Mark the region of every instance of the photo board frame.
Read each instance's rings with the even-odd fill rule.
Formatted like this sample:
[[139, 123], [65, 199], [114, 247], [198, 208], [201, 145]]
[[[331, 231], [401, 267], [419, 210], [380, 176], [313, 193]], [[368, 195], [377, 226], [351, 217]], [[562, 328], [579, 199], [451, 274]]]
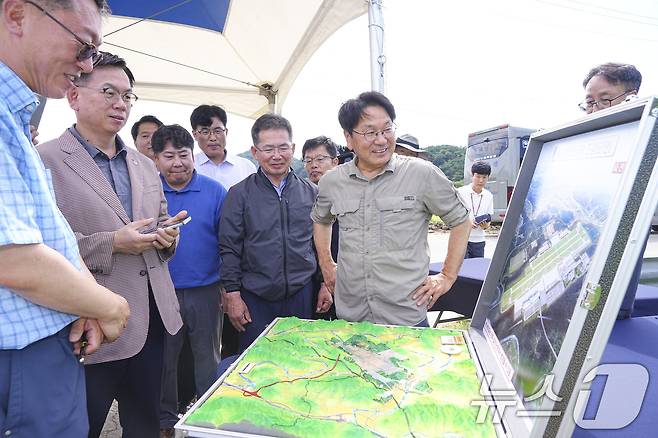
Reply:
[[658, 203], [656, 155], [658, 151], [658, 105], [656, 97], [649, 97], [607, 109], [553, 129], [541, 130], [532, 135], [490, 266], [473, 317], [469, 333], [484, 374], [491, 377], [489, 389], [506, 433], [511, 436], [534, 437], [570, 436], [583, 407], [579, 395], [590, 386], [584, 377], [599, 363], [637, 261], [650, 228], [651, 217]]

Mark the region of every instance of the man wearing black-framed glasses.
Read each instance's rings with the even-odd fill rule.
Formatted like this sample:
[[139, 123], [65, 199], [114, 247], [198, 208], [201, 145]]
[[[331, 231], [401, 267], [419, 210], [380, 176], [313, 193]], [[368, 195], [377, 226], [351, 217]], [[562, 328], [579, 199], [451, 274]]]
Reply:
[[614, 106], [623, 102], [630, 96], [637, 94], [641, 85], [642, 77], [640, 73], [634, 66], [629, 64], [608, 63], [593, 67], [583, 81], [583, 86], [585, 90], [585, 99], [579, 103], [579, 107], [588, 114]]
[[[638, 93], [642, 80], [642, 75], [633, 65], [617, 63], [605, 63], [592, 68], [583, 81], [583, 86], [585, 90], [585, 99], [579, 105], [582, 110], [589, 114], [623, 103], [628, 97]], [[648, 241], [649, 233], [648, 233], [631, 278], [623, 301], [620, 308], [617, 318], [622, 319], [630, 318], [633, 312], [635, 298], [642, 268], [643, 254]]]
[[[76, 238], [56, 204], [50, 188], [51, 183], [30, 140], [29, 121], [37, 103], [34, 92], [50, 98], [62, 98], [79, 76], [93, 69], [91, 57], [81, 56], [80, 40], [100, 45], [101, 15], [108, 8], [104, 0], [54, 0], [48, 1], [0, 0], [0, 405], [2, 409], [0, 428], [5, 436], [86, 436], [88, 432], [84, 369], [81, 364], [85, 354], [97, 350], [102, 340], [113, 341], [120, 335], [128, 322], [129, 308], [126, 300], [97, 283], [82, 262]], [[83, 346], [83, 334], [88, 345]]]

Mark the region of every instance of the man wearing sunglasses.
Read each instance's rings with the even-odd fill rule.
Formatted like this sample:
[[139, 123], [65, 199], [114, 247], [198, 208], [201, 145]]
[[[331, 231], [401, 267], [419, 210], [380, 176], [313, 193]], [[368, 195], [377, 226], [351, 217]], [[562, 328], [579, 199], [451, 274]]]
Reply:
[[138, 99], [132, 90], [134, 79], [124, 60], [107, 52], [102, 52], [92, 72], [83, 74], [67, 92], [68, 101], [76, 116], [76, 123], [56, 139], [39, 146], [39, 152], [46, 167], [51, 172], [58, 205], [76, 235], [83, 260], [98, 282], [125, 297], [130, 306], [132, 315], [124, 336], [112, 345], [104, 346], [86, 362], [87, 399], [91, 438], [99, 436], [113, 398], [117, 400], [124, 436], [155, 437], [159, 436], [159, 404], [164, 341], [164, 333], [175, 334], [182, 325], [178, 303], [166, 262], [173, 257], [180, 229], [165, 226], [185, 219], [187, 213], [183, 210], [170, 218], [159, 175], [153, 162], [138, 151], [127, 148], [117, 133], [126, 125], [133, 103]]
[[[583, 86], [585, 90], [585, 99], [578, 105], [582, 110], [589, 114], [623, 103], [631, 96], [636, 95], [639, 91], [642, 80], [642, 75], [633, 65], [617, 63], [605, 63], [591, 69], [583, 81]], [[617, 318], [622, 319], [630, 318], [633, 312], [635, 297], [639, 283], [643, 260], [643, 254], [645, 250], [650, 232], [648, 232], [642, 249], [631, 278], [624, 298], [621, 305]]]
[[96, 283], [80, 258], [79, 248], [74, 235], [51, 195], [50, 180], [30, 140], [29, 120], [37, 102], [34, 91], [49, 98], [62, 98], [79, 76], [92, 70], [92, 59], [100, 42], [101, 16], [108, 10], [104, 0], [54, 0], [48, 1], [0, 0], [0, 432], [5, 436], [41, 437], [46, 436], [83, 437], [88, 433], [84, 370], [80, 362], [86, 353], [91, 353], [98, 348], [102, 340], [113, 341], [120, 335], [128, 322], [129, 308], [125, 299]]

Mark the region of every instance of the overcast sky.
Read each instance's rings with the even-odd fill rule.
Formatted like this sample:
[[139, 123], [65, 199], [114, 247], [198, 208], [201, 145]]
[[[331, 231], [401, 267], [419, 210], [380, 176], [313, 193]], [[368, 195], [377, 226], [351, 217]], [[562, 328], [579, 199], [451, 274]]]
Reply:
[[[506, 123], [531, 128], [548, 128], [583, 116], [576, 105], [583, 97], [582, 80], [590, 68], [603, 62], [614, 61], [634, 64], [644, 76], [640, 95], [658, 94], [658, 6], [655, 0], [517, 0], [452, 2], [432, 0], [383, 0], [384, 8], [386, 71], [386, 93], [396, 107], [398, 134], [410, 133], [418, 137], [422, 147], [439, 144], [465, 145], [468, 133]], [[317, 51], [299, 76], [282, 108], [282, 114], [292, 122], [298, 157], [305, 139], [319, 135], [328, 135], [341, 144], [346, 144], [336, 118], [340, 103], [370, 88], [368, 24], [366, 15], [344, 26]], [[121, 133], [128, 144], [132, 144], [128, 128], [142, 115], [154, 113], [165, 123], [178, 123], [189, 129], [191, 107], [139, 101], [133, 109], [128, 125]], [[42, 141], [56, 137], [75, 120], [65, 101], [49, 101], [40, 129]], [[251, 143], [249, 130], [253, 121], [229, 115], [229, 148], [236, 153], [247, 150]]]

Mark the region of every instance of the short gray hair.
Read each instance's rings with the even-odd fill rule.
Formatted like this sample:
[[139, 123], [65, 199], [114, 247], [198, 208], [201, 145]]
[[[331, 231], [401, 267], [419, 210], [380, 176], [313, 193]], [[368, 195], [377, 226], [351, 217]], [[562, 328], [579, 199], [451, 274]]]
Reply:
[[255, 122], [251, 130], [251, 134], [254, 145], [257, 145], [259, 140], [259, 132], [267, 130], [277, 130], [279, 129], [288, 131], [290, 141], [292, 141], [292, 128], [290, 123], [287, 119], [280, 115], [267, 113], [259, 117]]
[[[73, 4], [74, 0], [32, 0], [37, 3], [47, 8], [52, 9], [69, 9], [73, 8]], [[100, 14], [103, 15], [111, 15], [111, 10], [106, 0], [92, 0], [95, 4]], [[0, 0], [0, 7], [3, 3], [3, 0]]]

